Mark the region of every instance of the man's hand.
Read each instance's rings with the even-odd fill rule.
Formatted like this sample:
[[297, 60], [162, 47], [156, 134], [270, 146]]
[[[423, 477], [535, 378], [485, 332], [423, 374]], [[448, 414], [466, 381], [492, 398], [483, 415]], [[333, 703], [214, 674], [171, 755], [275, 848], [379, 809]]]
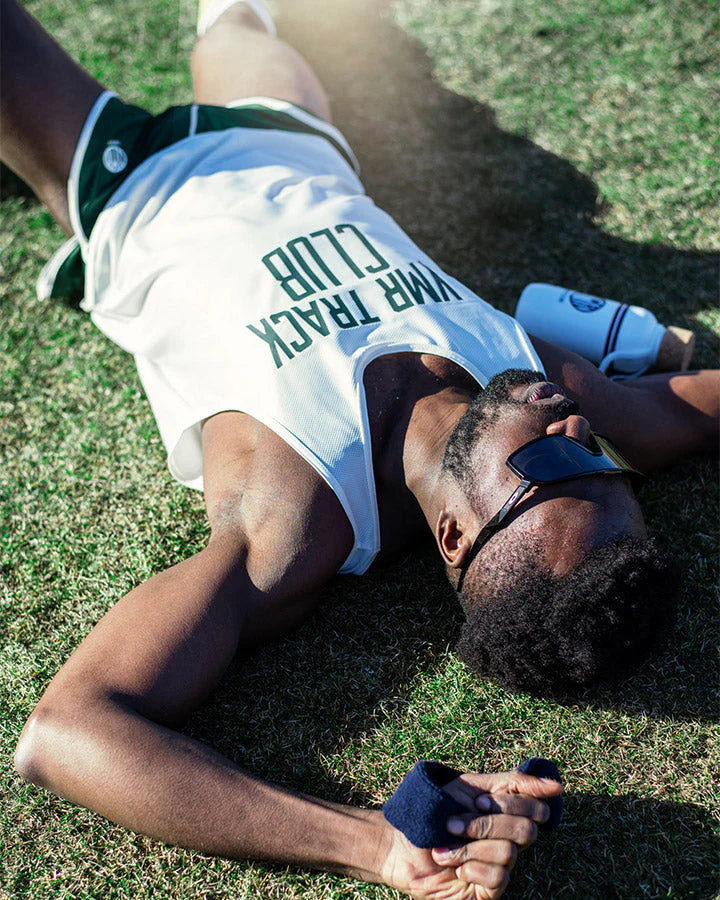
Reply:
[[442, 789], [465, 805], [469, 812], [450, 818], [447, 829], [459, 837], [472, 838], [471, 842], [453, 847], [422, 850], [415, 847], [396, 829], [392, 829], [393, 842], [385, 863], [383, 880], [419, 900], [493, 900], [501, 896], [507, 886], [518, 852], [531, 845], [537, 837], [537, 825], [548, 820], [549, 808], [543, 800], [562, 794], [562, 786], [553, 780], [533, 777], [514, 770], [494, 775], [464, 774], [447, 785]]

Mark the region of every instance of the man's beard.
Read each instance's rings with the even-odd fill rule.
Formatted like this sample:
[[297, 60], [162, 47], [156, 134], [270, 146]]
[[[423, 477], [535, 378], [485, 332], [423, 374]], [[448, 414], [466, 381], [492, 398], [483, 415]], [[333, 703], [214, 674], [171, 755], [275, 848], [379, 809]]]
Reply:
[[561, 421], [578, 412], [579, 407], [575, 401], [565, 398], [550, 406], [535, 407], [523, 400], [519, 400], [511, 396], [512, 389], [516, 387], [546, 381], [546, 376], [536, 371], [520, 369], [508, 369], [492, 377], [486, 386], [473, 401], [466, 414], [475, 418], [475, 427], [482, 430], [496, 421], [503, 411], [519, 407], [532, 409], [551, 422]]
[[560, 421], [577, 412], [579, 406], [573, 401], [566, 398], [550, 405], [537, 406], [511, 397], [512, 388], [547, 380], [542, 373], [530, 370], [509, 369], [494, 376], [472, 402], [453, 430], [447, 442], [442, 463], [442, 471], [451, 473], [462, 482], [466, 482], [470, 474], [469, 461], [476, 443], [501, 417], [512, 414], [513, 410], [522, 408], [526, 414], [537, 415], [546, 427], [553, 422]]

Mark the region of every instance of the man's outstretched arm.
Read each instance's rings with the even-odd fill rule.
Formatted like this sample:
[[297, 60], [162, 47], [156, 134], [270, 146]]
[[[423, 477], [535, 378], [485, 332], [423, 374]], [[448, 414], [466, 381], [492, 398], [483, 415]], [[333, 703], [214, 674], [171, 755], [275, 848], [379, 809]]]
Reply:
[[[255, 778], [207, 746], [177, 730], [216, 685], [240, 645], [249, 647], [297, 623], [313, 606], [312, 596], [340, 567], [352, 544], [352, 533], [339, 503], [325, 483], [276, 436], [259, 426], [246, 432], [247, 418], [232, 412], [210, 418], [203, 431], [207, 504], [213, 532], [207, 547], [195, 556], [148, 580], [117, 603], [102, 619], [53, 680], [24, 729], [15, 761], [22, 776], [132, 829], [166, 842], [229, 857], [265, 859], [343, 872], [370, 881], [384, 881], [420, 897], [431, 897], [438, 884], [448, 886], [446, 898], [500, 896], [517, 851], [535, 839], [535, 824], [546, 815], [546, 806], [532, 797], [554, 796], [560, 786], [517, 774], [491, 777], [501, 814], [473, 817], [467, 836], [481, 836], [461, 852], [443, 857], [415, 848], [376, 811], [341, 806], [271, 785]], [[484, 886], [475, 894], [458, 892], [468, 882]]]
[[101, 621], [54, 679], [27, 725], [17, 751], [17, 768], [26, 778], [130, 828], [164, 841], [227, 857], [265, 859], [346, 873], [368, 881], [385, 881], [423, 898], [444, 883], [459, 892], [442, 895], [462, 897], [468, 882], [484, 886], [478, 897], [500, 896], [518, 850], [535, 840], [535, 824], [545, 816], [544, 805], [529, 796], [519, 798], [509, 791], [521, 789], [541, 797], [553, 795], [558, 787], [519, 775], [497, 776], [498, 806], [510, 813], [474, 818], [466, 833], [484, 836], [460, 852], [444, 857], [414, 848], [375, 811], [347, 807], [303, 795], [260, 781], [205, 745], [175, 730], [218, 680], [235, 651], [245, 616], [237, 592], [249, 588], [237, 545], [221, 537], [196, 556], [151, 579], [124, 598]]
[[613, 382], [589, 362], [572, 352], [533, 337], [533, 342], [542, 361], [549, 379], [561, 385], [570, 397], [579, 403], [582, 414], [588, 418], [594, 430], [609, 437], [641, 471], [647, 472], [667, 466], [695, 453], [718, 453], [720, 438], [720, 370], [661, 373]]
[[15, 757], [21, 775], [130, 828], [171, 843], [231, 857], [271, 858], [351, 871], [367, 879], [374, 870], [382, 832], [362, 810], [342, 809], [254, 780], [215, 751], [176, 730], [215, 685], [235, 653], [245, 616], [241, 592], [251, 590], [243, 571], [243, 550], [220, 537], [200, 553], [138, 587], [112, 608], [56, 676], [26, 726]]

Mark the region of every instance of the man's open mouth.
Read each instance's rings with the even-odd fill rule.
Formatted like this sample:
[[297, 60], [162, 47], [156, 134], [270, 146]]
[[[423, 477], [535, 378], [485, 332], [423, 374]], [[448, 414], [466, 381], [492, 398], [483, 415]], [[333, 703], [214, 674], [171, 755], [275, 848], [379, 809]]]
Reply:
[[568, 399], [562, 388], [555, 383], [547, 382], [538, 382], [530, 385], [526, 390], [523, 397], [523, 401], [527, 403], [546, 405], [551, 405]]

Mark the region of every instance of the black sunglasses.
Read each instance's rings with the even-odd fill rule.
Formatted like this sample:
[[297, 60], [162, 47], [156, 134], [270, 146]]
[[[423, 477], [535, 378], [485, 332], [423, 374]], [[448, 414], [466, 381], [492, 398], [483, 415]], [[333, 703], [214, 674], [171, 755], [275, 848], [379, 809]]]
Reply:
[[555, 483], [591, 475], [625, 475], [630, 477], [637, 486], [644, 476], [626, 461], [607, 439], [592, 433], [589, 447], [570, 436], [559, 434], [537, 438], [523, 445], [507, 457], [506, 464], [521, 481], [502, 508], [485, 524], [475, 539], [462, 567], [457, 589], [459, 593], [469, 567], [480, 550], [503, 525], [504, 520], [527, 492], [534, 486]]

